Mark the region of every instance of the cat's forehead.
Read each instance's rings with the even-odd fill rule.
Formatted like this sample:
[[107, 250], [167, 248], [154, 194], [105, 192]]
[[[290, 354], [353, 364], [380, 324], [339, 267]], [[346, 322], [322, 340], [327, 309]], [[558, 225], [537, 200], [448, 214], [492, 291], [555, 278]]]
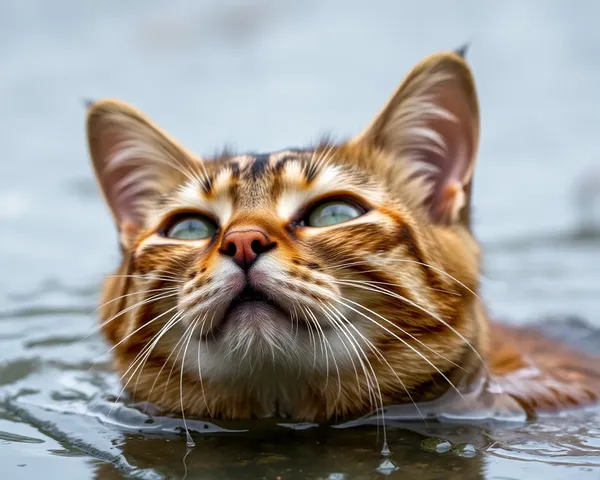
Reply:
[[[294, 169], [298, 175], [304, 175], [304, 179], [310, 181], [311, 177], [308, 167], [316, 159], [317, 153], [313, 150], [288, 149], [267, 153], [249, 153], [241, 155], [227, 156], [205, 163], [211, 181], [216, 180], [223, 181], [226, 177], [239, 183], [255, 185], [269, 183], [276, 179], [289, 176]], [[210, 184], [208, 190], [220, 185]]]
[[269, 204], [289, 191], [322, 190], [329, 188], [336, 188], [335, 179], [346, 171], [346, 178], [349, 174], [349, 169], [334, 160], [334, 156], [331, 151], [287, 149], [269, 153], [247, 154], [223, 158], [207, 165], [207, 179], [204, 183], [204, 193], [208, 198], [228, 195], [238, 208], [251, 207]]
[[165, 196], [161, 210], [163, 214], [171, 210], [191, 208], [209, 212], [222, 222], [228, 221], [235, 212], [246, 212], [257, 210], [274, 213], [280, 218], [291, 219], [303, 205], [334, 192], [355, 193], [374, 203], [380, 202], [384, 195], [380, 185], [368, 179], [363, 172], [358, 170], [331, 149], [323, 148], [314, 150], [304, 150], [288, 149], [270, 153], [235, 155], [225, 155], [212, 161], [206, 161], [200, 172], [178, 187], [175, 191]]

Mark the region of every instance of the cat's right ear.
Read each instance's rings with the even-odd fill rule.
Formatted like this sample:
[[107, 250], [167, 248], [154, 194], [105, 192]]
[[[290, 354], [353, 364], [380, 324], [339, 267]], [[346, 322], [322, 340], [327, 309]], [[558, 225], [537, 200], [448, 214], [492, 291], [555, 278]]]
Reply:
[[121, 101], [108, 99], [92, 103], [89, 107], [87, 117], [87, 135], [90, 154], [98, 182], [118, 228], [122, 245], [128, 247], [139, 230], [143, 227], [146, 208], [155, 198], [196, 173], [201, 166], [201, 162], [155, 125], [139, 111]]
[[479, 112], [474, 80], [470, 69], [463, 57], [466, 50], [462, 48], [454, 52], [443, 52], [430, 56], [415, 66], [372, 122], [353, 142], [367, 144], [389, 153], [405, 166], [404, 171], [407, 177], [403, 186], [424, 208], [433, 222], [447, 224], [461, 223], [469, 228], [470, 222], [472, 183], [479, 137]]

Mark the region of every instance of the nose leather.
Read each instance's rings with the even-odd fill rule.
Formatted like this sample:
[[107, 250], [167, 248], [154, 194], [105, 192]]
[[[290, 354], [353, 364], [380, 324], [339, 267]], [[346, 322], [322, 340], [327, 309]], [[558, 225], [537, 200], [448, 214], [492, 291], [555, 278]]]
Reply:
[[249, 229], [231, 231], [226, 233], [223, 238], [220, 250], [225, 256], [230, 256], [235, 263], [246, 271], [250, 268], [260, 255], [273, 248], [276, 245], [270, 239], [266, 232], [258, 228], [247, 228]]

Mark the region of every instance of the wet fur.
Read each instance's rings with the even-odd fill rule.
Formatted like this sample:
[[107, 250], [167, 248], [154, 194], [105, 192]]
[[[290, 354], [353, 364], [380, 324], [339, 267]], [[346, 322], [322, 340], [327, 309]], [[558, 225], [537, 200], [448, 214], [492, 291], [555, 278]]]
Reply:
[[[478, 137], [477, 99], [470, 71], [460, 56], [450, 53], [431, 57], [416, 67], [369, 127], [355, 139], [339, 144], [325, 143], [307, 150], [289, 150], [261, 155], [223, 155], [213, 159], [200, 159], [183, 148], [135, 109], [116, 100], [92, 103], [87, 119], [90, 150], [98, 178], [119, 230], [123, 258], [119, 269], [106, 280], [101, 309], [102, 330], [113, 348], [115, 368], [132, 397], [153, 402], [165, 411], [225, 418], [252, 418], [280, 414], [300, 420], [321, 420], [361, 415], [383, 405], [436, 399], [466, 376], [489, 375], [532, 414], [595, 401], [600, 391], [598, 368], [590, 366], [588, 358], [567, 350], [556, 350], [553, 342], [509, 328], [490, 324], [479, 296], [481, 253], [470, 227], [470, 190]], [[238, 322], [239, 328], [224, 334], [210, 316], [230, 300], [226, 272], [237, 275], [219, 252], [219, 241], [228, 230], [248, 226], [263, 229], [278, 246], [257, 263], [259, 281], [271, 295], [296, 308], [290, 318], [264, 321], [259, 327]], [[332, 194], [359, 199], [371, 209], [367, 215], [346, 223], [320, 229], [300, 228], [291, 223], [298, 210]], [[166, 241], [157, 235], [167, 219], [179, 211], [208, 211], [222, 226], [215, 239], [199, 242]], [[515, 374], [529, 361], [556, 382], [541, 389], [518, 380]], [[453, 153], [453, 137], [460, 136], [467, 161], [457, 172], [440, 162]], [[448, 107], [460, 118], [462, 130], [438, 113]], [[445, 183], [424, 171], [420, 154], [431, 163]], [[434, 92], [447, 82], [453, 82], [450, 93], [437, 102]], [[430, 134], [438, 133], [444, 144]]]

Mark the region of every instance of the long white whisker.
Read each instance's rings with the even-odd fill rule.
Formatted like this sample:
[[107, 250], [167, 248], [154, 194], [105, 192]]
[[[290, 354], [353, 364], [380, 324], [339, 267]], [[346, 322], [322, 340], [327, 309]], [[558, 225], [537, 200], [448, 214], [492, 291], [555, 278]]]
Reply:
[[[392, 262], [409, 263], [421, 265], [430, 268], [454, 281], [461, 286], [478, 299], [481, 300], [477, 293], [475, 292], [458, 279], [441, 269], [432, 265], [422, 262], [406, 259], [390, 258], [385, 261]], [[372, 264], [372, 261], [366, 260], [363, 260], [351, 263], [350, 263], [343, 267], [352, 265], [367, 264]]]
[[460, 397], [464, 399], [463, 395], [443, 372], [431, 362], [431, 361], [415, 348], [403, 339], [367, 315], [344, 302], [349, 302], [358, 306], [387, 322], [390, 322], [386, 318], [362, 305], [346, 298], [341, 300], [332, 296], [334, 300], [358, 314], [381, 328], [396, 339], [403, 343], [406, 346], [415, 353], [439, 373], [441, 377], [447, 381], [457, 393]]
[[[397, 329], [403, 334], [409, 337], [423, 347], [430, 351], [435, 355], [441, 358], [451, 364], [455, 367], [465, 371], [464, 367], [460, 365], [449, 359], [435, 350], [415, 336], [398, 325], [386, 319], [387, 323], [393, 327]], [[331, 282], [348, 286], [347, 280], [342, 281], [334, 280]], [[364, 286], [357, 282], [352, 282], [351, 286], [357, 288], [363, 287]], [[363, 289], [373, 291], [369, 288], [365, 287], [366, 288]], [[382, 291], [386, 289], [381, 288]]]
[[[378, 394], [378, 398], [375, 398], [376, 410], [381, 409], [382, 424], [384, 432], [384, 443], [387, 443], [387, 434], [385, 426], [384, 409], [383, 397], [378, 379], [375, 371], [366, 353], [358, 341], [343, 322], [334, 315], [329, 317], [333, 324], [337, 326], [348, 339], [363, 367], [366, 379], [368, 379], [369, 375], [364, 367], [362, 359], [363, 358], [369, 368], [370, 375]], [[321, 303], [326, 307], [326, 306], [322, 301]], [[372, 393], [375, 393], [374, 388]], [[377, 399], [379, 403], [377, 406]]]
[[[157, 333], [150, 342], [148, 342], [136, 356], [128, 368], [121, 377], [121, 381], [125, 377], [132, 368], [139, 362], [145, 361], [149, 356], [151, 352], [165, 332], [173, 326], [179, 319], [181, 312], [177, 312]], [[139, 364], [131, 375], [132, 377], [138, 369]], [[162, 316], [169, 312], [163, 312]]]
[[394, 369], [389, 363], [385, 357], [377, 347], [355, 327], [353, 323], [348, 320], [339, 309], [332, 304], [330, 302], [328, 307], [336, 312], [338, 318], [340, 317], [345, 320], [348, 327], [353, 329], [363, 340], [374, 354], [376, 355], [380, 362], [386, 365], [399, 382], [424, 422], [427, 423], [425, 418], [411, 394], [402, 380]]
[[165, 299], [176, 296], [176, 293], [162, 294], [162, 293], [144, 299], [118, 312], [114, 315], [100, 324], [100, 326], [96, 328], [100, 329], [107, 325], [111, 322], [117, 318], [130, 311], [134, 309], [153, 302], [156, 301]]
[[[423, 289], [445, 293], [451, 295], [460, 297], [461, 295], [459, 293], [453, 292], [447, 290], [415, 284], [401, 284], [389, 282], [374, 281], [368, 280], [360, 280], [346, 279], [347, 282], [366, 283], [377, 285], [384, 285], [405, 288], [411, 288], [418, 287]], [[361, 274], [375, 272], [386, 272], [382, 269], [373, 269], [373, 270], [360, 271]]]
[[118, 296], [113, 298], [97, 307], [95, 313], [104, 307], [121, 299], [136, 295], [146, 294], [147, 293], [160, 292], [164, 293], [172, 291], [177, 291], [179, 287], [168, 287], [164, 288], [159, 288], [147, 290], [137, 291]]
[[176, 304], [175, 306], [168, 309], [151, 320], [147, 322], [145, 322], [139, 327], [124, 337], [115, 344], [109, 349], [107, 353], [111, 352], [120, 345], [129, 339], [130, 337], [160, 318], [178, 308]]
[[194, 330], [200, 320], [196, 319], [195, 322], [190, 322], [190, 327], [187, 328], [190, 329], [187, 342], [185, 342], [185, 346], [183, 354], [182, 359], [180, 374], [180, 389], [179, 387], [180, 395], [180, 400], [182, 416], [185, 429], [186, 433], [187, 443], [187, 447], [190, 448], [196, 446], [189, 432], [185, 415], [183, 397], [183, 379], [185, 359], [187, 354], [187, 350], [189, 346]]
[[[167, 331], [173, 326], [177, 323], [182, 315], [182, 312], [178, 311], [172, 318], [168, 320], [164, 326], [157, 332], [143, 349], [136, 356], [133, 361], [131, 365], [133, 365], [139, 361], [138, 358], [143, 356], [142, 360], [143, 364], [137, 376], [137, 379], [134, 388], [134, 392], [136, 392], [138, 383], [142, 372], [144, 368], [154, 349], [163, 335]], [[148, 397], [150, 397], [151, 391]]]
[[[352, 336], [347, 332], [341, 328], [339, 322], [330, 314], [323, 307], [324, 304], [321, 302], [320, 308], [328, 319], [336, 332], [341, 332], [347, 339], [354, 352], [362, 370], [369, 390], [369, 400], [372, 408], [373, 403], [377, 404], [372, 387], [373, 387], [371, 378], [366, 368], [362, 357], [357, 348], [357, 345], [352, 340]], [[353, 356], [348, 349], [345, 342], [340, 338], [347, 353], [353, 364]], [[357, 382], [357, 386], [361, 389], [360, 379], [359, 378], [358, 373], [355, 368]], [[371, 398], [371, 394], [373, 391], [373, 398]], [[376, 402], [372, 402], [374, 398]], [[361, 348], [361, 353], [364, 353]]]
[[[145, 362], [144, 360], [148, 356], [143, 356], [141, 351], [134, 359], [128, 368], [125, 372], [120, 378], [121, 382], [125, 378], [131, 369], [135, 367], [129, 378], [121, 390], [115, 401], [108, 414], [110, 416], [112, 410], [117, 403], [136, 373]], [[153, 347], [149, 350], [147, 355], [149, 355]], [[158, 342], [158, 338], [153, 344], [154, 345]], [[176, 314], [174, 318], [178, 315]], [[148, 347], [147, 345], [144, 349]]]
[[[314, 313], [307, 305], [304, 310], [308, 315], [312, 323], [314, 324], [317, 331], [320, 336], [322, 344], [324, 344], [325, 348], [325, 354], [327, 358], [327, 347], [331, 353], [332, 358], [336, 372], [338, 380], [338, 392], [336, 400], [340, 398], [341, 394], [341, 377], [339, 367], [332, 348], [331, 345], [317, 319]], [[325, 385], [324, 390], [327, 389], [329, 378], [329, 364], [328, 359], [326, 361], [326, 381]]]
[[174, 277], [170, 278], [161, 276], [139, 275], [135, 274], [114, 274], [112, 275], [107, 275], [107, 278], [130, 278], [144, 280], [156, 280], [168, 282], [179, 283], [183, 284], [186, 281]]
[[199, 380], [204, 401], [207, 412], [210, 418], [212, 415], [208, 403], [205, 392], [202, 373], [201, 359], [200, 357], [203, 335], [202, 335], [205, 324], [206, 316], [207, 318], [207, 313], [205, 313], [201, 321], [197, 351], [197, 358], [198, 368]]
[[[382, 293], [389, 296], [396, 298], [426, 313], [436, 320], [437, 320], [459, 337], [468, 346], [471, 351], [473, 351], [480, 361], [481, 365], [487, 370], [486, 364], [483, 358], [473, 345], [458, 331], [439, 316], [419, 305], [413, 301], [405, 297], [394, 292], [389, 291], [380, 287], [374, 286], [373, 287], [359, 286], [353, 283], [352, 286]], [[385, 320], [389, 322], [386, 318]]]

